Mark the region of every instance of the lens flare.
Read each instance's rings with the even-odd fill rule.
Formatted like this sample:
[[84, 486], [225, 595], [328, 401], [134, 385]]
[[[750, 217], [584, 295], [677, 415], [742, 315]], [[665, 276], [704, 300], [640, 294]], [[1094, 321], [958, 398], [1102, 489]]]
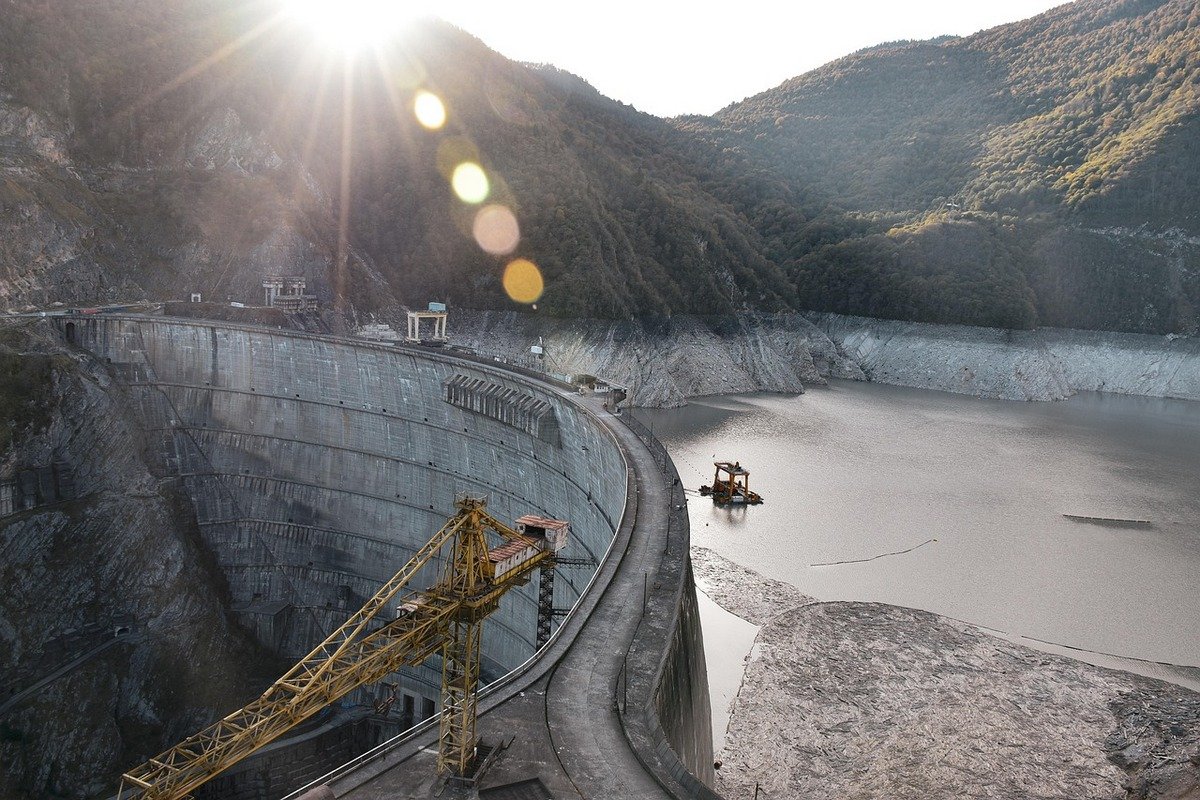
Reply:
[[436, 168], [448, 181], [452, 178], [455, 168], [465, 162], [479, 162], [481, 158], [478, 148], [470, 140], [460, 136], [446, 136], [439, 141], [436, 153]]
[[526, 259], [518, 258], [509, 263], [505, 269], [502, 280], [503, 286], [509, 297], [516, 302], [527, 304], [535, 303], [542, 295], [544, 288], [544, 283], [542, 275], [538, 267], [532, 262]]
[[419, 123], [426, 128], [432, 130], [440, 129], [445, 123], [447, 114], [444, 105], [438, 96], [430, 92], [423, 90], [416, 93], [414, 100], [413, 109]]
[[488, 178], [482, 167], [478, 164], [473, 162], [464, 162], [455, 167], [451, 180], [452, 189], [462, 202], [473, 204], [482, 203], [488, 196], [490, 189]]
[[475, 216], [473, 226], [473, 236], [483, 250], [493, 255], [506, 255], [512, 253], [519, 242], [519, 228], [517, 220], [513, 212], [503, 205], [493, 204], [483, 207]]

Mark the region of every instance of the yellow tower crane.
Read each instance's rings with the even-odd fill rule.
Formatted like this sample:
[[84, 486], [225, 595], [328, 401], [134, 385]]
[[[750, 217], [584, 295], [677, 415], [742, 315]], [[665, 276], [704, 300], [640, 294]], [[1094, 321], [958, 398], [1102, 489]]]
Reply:
[[[458, 510], [435, 536], [338, 629], [254, 701], [123, 775], [117, 799], [177, 800], [355, 688], [376, 682], [405, 665], [416, 665], [440, 650], [442, 657], [442, 710], [439, 732], [438, 771], [466, 777], [474, 765], [476, 742], [476, 705], [482, 619], [497, 609], [504, 592], [528, 581], [534, 568], [551, 568], [570, 531], [567, 522], [531, 516], [522, 517], [514, 530], [486, 512], [485, 499], [461, 495], [456, 501]], [[417, 575], [448, 544], [452, 546], [437, 583], [420, 593], [407, 588]], [[489, 549], [487, 531], [496, 533], [504, 543]], [[392, 606], [397, 609], [393, 620], [380, 613]]]

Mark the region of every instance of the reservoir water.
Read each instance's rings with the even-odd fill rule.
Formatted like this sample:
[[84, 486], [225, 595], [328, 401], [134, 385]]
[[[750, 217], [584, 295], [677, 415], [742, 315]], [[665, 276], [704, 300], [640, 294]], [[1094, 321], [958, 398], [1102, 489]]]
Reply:
[[[868, 600], [924, 609], [995, 630], [1018, 642], [1200, 688], [1200, 524], [1200, 403], [1091, 394], [1056, 403], [1018, 403], [866, 383], [834, 382], [799, 396], [747, 395], [701, 399], [682, 409], [637, 411], [666, 446], [690, 490], [712, 481], [712, 460], [738, 460], [751, 471], [750, 485], [766, 498], [763, 506], [724, 509], [693, 493], [688, 499], [693, 542], [821, 600]], [[1114, 526], [1072, 521], [1063, 514], [1148, 520], [1151, 526]]]

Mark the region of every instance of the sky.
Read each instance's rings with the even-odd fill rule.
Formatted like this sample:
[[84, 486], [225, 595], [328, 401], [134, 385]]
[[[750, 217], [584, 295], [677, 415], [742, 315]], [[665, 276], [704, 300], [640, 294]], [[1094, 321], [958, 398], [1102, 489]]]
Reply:
[[708, 114], [863, 47], [901, 39], [926, 39], [945, 34], [963, 35], [1028, 17], [1062, 4], [1062, 0], [773, 0], [728, 0], [719, 3], [616, 0], [585, 2], [569, 0], [442, 0], [428, 10], [475, 35], [492, 48], [513, 60], [552, 64], [582, 77], [604, 94], [661, 117], [690, 113]]

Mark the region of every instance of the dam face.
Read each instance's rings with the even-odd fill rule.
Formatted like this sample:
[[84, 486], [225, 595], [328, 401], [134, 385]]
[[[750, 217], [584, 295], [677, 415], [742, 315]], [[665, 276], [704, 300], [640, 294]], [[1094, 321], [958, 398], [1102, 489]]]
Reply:
[[[178, 475], [193, 503], [198, 524], [227, 578], [234, 609], [265, 646], [287, 659], [298, 659], [387, 580], [447, 521], [459, 492], [487, 496], [491, 513], [508, 521], [528, 512], [571, 521], [572, 539], [565, 555], [598, 563], [607, 550], [626, 501], [625, 466], [611, 437], [572, 404], [501, 372], [419, 351], [352, 344], [263, 330], [182, 322], [109, 318], [76, 322], [76, 342], [105, 359], [125, 378], [167, 473]], [[517, 667], [534, 652], [537, 613], [536, 580], [504, 597], [501, 612], [484, 628], [484, 681]], [[572, 606], [595, 567], [566, 569], [555, 583], [555, 608]], [[416, 709], [438, 697], [440, 674], [428, 668], [412, 671], [401, 691], [417, 696]], [[446, 400], [455, 385], [493, 393], [478, 413], [465, 408], [473, 398]], [[442, 564], [433, 562], [418, 578], [422, 586], [433, 583]], [[534, 406], [539, 418], [520, 411]]]
[[[423, 348], [397, 347], [222, 323], [116, 315], [56, 320], [65, 339], [104, 360], [129, 396], [158, 470], [177, 479], [191, 502], [199, 529], [228, 584], [232, 611], [266, 648], [291, 662], [300, 658], [369, 597], [447, 522], [459, 493], [487, 496], [491, 514], [508, 521], [528, 513], [569, 520], [573, 528], [565, 557], [586, 562], [559, 568], [554, 585], [554, 608], [572, 608], [607, 555], [634, 502], [628, 457], [608, 424], [566, 392], [500, 367]], [[711, 781], [712, 754], [703, 655], [687, 556], [686, 511], [670, 538], [669, 569], [662, 569], [663, 620], [644, 671], [649, 730], [679, 754], [672, 762]], [[509, 592], [484, 628], [482, 684], [521, 666], [535, 652], [538, 580]], [[441, 671], [437, 663], [400, 672], [396, 706], [404, 723], [418, 722], [437, 711]], [[343, 708], [368, 706], [387, 690], [364, 686], [342, 701]], [[265, 797], [260, 774], [256, 792], [224, 781], [219, 796]], [[442, 564], [434, 562], [417, 579], [421, 587], [434, 582]], [[279, 797], [282, 780], [268, 792]]]

